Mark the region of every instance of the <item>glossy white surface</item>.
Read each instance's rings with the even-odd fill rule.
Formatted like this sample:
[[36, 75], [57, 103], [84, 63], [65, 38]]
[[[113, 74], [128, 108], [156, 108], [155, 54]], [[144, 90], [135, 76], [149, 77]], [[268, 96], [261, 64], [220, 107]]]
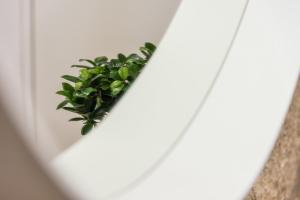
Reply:
[[100, 199], [114, 194], [130, 186], [150, 172], [179, 139], [191, 119], [205, 98], [213, 83], [222, 65], [237, 29], [246, 4], [246, 0], [232, 0], [228, 1], [216, 0], [205, 1], [185, 0], [181, 5], [176, 15], [153, 58], [129, 92], [116, 107], [104, 124], [60, 155], [55, 161], [54, 166], [63, 177], [74, 186], [74, 189], [87, 196], [82, 199]]

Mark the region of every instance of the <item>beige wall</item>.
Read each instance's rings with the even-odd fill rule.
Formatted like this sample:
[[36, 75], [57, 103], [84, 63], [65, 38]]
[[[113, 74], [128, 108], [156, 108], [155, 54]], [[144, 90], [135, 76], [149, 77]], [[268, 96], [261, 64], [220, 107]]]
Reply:
[[[22, 74], [25, 74], [21, 66], [21, 54], [20, 50], [22, 45], [21, 46], [20, 36], [21, 28], [20, 24], [21, 19], [20, 14], [20, 4], [19, 0], [0, 0], [0, 22], [1, 26], [0, 31], [0, 67], [1, 71], [0, 76], [0, 85], [1, 93], [0, 97], [4, 105], [4, 109], [6, 109], [11, 116], [16, 125], [24, 128], [26, 124], [24, 120], [24, 112], [25, 110], [23, 105], [24, 101], [22, 98], [24, 94], [22, 90], [22, 81], [23, 79]], [[31, 134], [27, 132], [27, 136], [32, 138]]]
[[69, 65], [77, 63], [78, 58], [93, 58], [100, 55], [115, 56], [118, 52], [128, 53], [137, 51], [138, 47], [146, 41], [150, 41], [158, 44], [172, 17], [175, 12], [180, 0], [124, 0], [120, 1], [116, 0], [40, 0], [35, 2], [35, 38], [36, 86], [37, 120], [37, 143], [46, 154], [48, 158], [51, 158], [81, 138], [80, 133], [81, 124], [74, 122], [68, 122], [68, 119], [74, 115], [63, 111], [56, 111], [55, 107], [63, 99], [54, 93], [60, 88], [60, 76], [64, 74], [77, 73], [77, 69], [70, 69]]
[[[32, 153], [20, 136], [21, 131], [17, 130], [14, 117], [10, 117], [12, 113], [5, 108], [6, 104], [5, 105], [2, 98], [0, 98], [0, 158], [1, 162], [0, 169], [0, 200], [21, 200], [19, 199], [27, 200], [62, 200], [75, 199], [73, 198], [68, 198], [64, 193], [67, 191], [62, 191], [58, 186], [59, 182], [49, 177], [50, 173], [44, 171], [41, 164]], [[69, 197], [74, 196], [70, 192]]]

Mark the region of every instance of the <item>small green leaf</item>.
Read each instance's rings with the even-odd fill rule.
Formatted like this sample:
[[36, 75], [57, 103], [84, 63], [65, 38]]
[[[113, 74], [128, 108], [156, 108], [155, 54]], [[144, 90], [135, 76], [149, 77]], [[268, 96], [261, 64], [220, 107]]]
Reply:
[[76, 77], [69, 75], [63, 75], [62, 78], [75, 83], [80, 81], [80, 79]]
[[87, 96], [94, 92], [98, 91], [97, 90], [91, 87], [89, 87], [84, 89], [83, 88], [82, 93]]
[[91, 68], [93, 69], [89, 69], [88, 72], [90, 74], [99, 74], [100, 72], [100, 70], [96, 68]]
[[106, 77], [102, 74], [98, 74], [98, 75], [92, 78], [89, 83], [91, 84], [92, 83], [95, 81], [100, 79], [101, 78]]
[[126, 60], [126, 56], [120, 53], [119, 55], [118, 53], [118, 58], [120, 62], [124, 63]]
[[71, 68], [79, 68], [90, 69], [92, 68], [84, 65], [71, 65]]
[[128, 68], [129, 76], [134, 77], [132, 78], [136, 78], [140, 72], [140, 67], [137, 65], [133, 63], [129, 65]]
[[120, 88], [116, 88], [111, 91], [111, 95], [114, 97], [118, 95], [122, 90], [121, 86]]
[[126, 63], [129, 64], [143, 64], [141, 65], [145, 64], [145, 60], [143, 58], [136, 54], [132, 54], [128, 56]]
[[109, 59], [105, 56], [103, 56], [95, 58], [95, 62], [97, 66], [99, 66], [107, 61]]
[[72, 86], [68, 83], [63, 82], [62, 84], [64, 91], [69, 91], [70, 93], [74, 92], [74, 90], [73, 86]]
[[140, 51], [148, 58], [151, 56], [151, 52], [146, 48], [144, 47], [140, 47]]
[[81, 69], [80, 72], [80, 78], [84, 81], [88, 80], [91, 76], [91, 75], [87, 69]]
[[145, 42], [145, 47], [149, 50], [151, 51], [152, 54], [156, 49], [156, 46], [153, 44], [149, 42], [147, 42], [146, 44]]
[[111, 59], [111, 62], [113, 66], [114, 67], [118, 68], [122, 66], [122, 63], [117, 59]]
[[90, 69], [87, 71], [91, 74], [99, 74], [104, 72], [105, 68], [103, 67], [97, 67]]
[[119, 74], [117, 69], [112, 69], [110, 72], [109, 77], [115, 80], [120, 80], [121, 78]]
[[80, 90], [83, 84], [82, 82], [79, 82], [75, 83], [75, 90]]
[[63, 107], [63, 109], [71, 112], [78, 113], [80, 114], [80, 112], [76, 109], [72, 107]]
[[66, 100], [62, 102], [57, 106], [56, 110], [57, 108], [57, 110], [60, 109], [69, 103], [69, 102], [70, 101]]
[[66, 96], [65, 93], [65, 91], [57, 91], [56, 94], [64, 96]]
[[123, 85], [124, 83], [122, 81], [118, 80], [114, 81], [113, 81], [110, 86], [111, 88], [112, 89], [117, 88]]
[[118, 71], [119, 77], [120, 75], [121, 79], [126, 80], [129, 74], [128, 68], [126, 67], [121, 67]]
[[74, 118], [72, 118], [68, 121], [84, 121], [85, 119], [86, 118], [76, 117]]
[[83, 98], [87, 98], [87, 95], [80, 92], [80, 91], [76, 91], [78, 92], [75, 92], [74, 97]]
[[68, 91], [57, 91], [56, 94], [64, 96], [70, 99], [72, 98], [72, 94]]
[[87, 59], [79, 59], [79, 62], [87, 62], [91, 64], [92, 66], [96, 66], [96, 63], [94, 61]]
[[149, 57], [150, 58], [146, 58], [146, 60], [142, 59], [144, 60], [136, 60], [132, 63], [139, 65], [139, 66], [143, 66], [147, 63], [147, 59], [151, 58]]
[[124, 86], [124, 83], [121, 81], [117, 80], [113, 82], [112, 82], [110, 86], [111, 90], [111, 95], [114, 96], [118, 95], [122, 90]]
[[85, 99], [86, 97], [77, 96], [76, 92], [75, 95], [73, 97], [71, 102], [70, 103], [75, 107], [73, 108], [78, 108], [84, 106]]
[[112, 96], [115, 97], [122, 91], [122, 88], [116, 88], [112, 90], [111, 93]]
[[102, 80], [101, 78], [100, 87], [102, 90], [108, 90], [110, 88], [110, 84], [111, 84], [109, 80], [107, 78], [103, 78]]
[[81, 130], [81, 134], [84, 135], [88, 134], [91, 130], [93, 128], [93, 124], [89, 122], [83, 126]]

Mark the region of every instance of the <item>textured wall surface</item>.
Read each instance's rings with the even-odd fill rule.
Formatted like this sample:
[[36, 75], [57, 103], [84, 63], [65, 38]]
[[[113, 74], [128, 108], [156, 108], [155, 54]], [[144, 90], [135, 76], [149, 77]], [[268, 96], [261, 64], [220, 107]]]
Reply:
[[249, 194], [244, 200], [300, 200], [300, 79], [291, 105], [281, 132], [279, 137], [276, 143], [272, 153], [261, 174], [257, 179]]

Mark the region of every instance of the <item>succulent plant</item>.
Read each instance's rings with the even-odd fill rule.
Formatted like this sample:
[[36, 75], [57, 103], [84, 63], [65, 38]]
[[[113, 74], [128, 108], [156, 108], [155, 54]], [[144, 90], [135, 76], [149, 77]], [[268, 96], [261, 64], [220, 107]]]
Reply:
[[83, 65], [72, 65], [71, 67], [80, 69], [79, 76], [63, 75], [62, 78], [69, 82], [62, 82], [62, 90], [56, 92], [56, 94], [64, 96], [65, 99], [57, 106], [57, 109], [61, 109], [78, 114], [78, 116], [71, 119], [68, 121], [83, 121], [83, 126], [80, 133], [85, 136], [97, 123], [101, 122], [115, 104], [131, 85], [149, 60], [157, 47], [154, 44], [147, 42], [144, 46], [139, 48], [143, 56], [136, 54], [130, 54], [128, 57], [122, 54], [118, 54], [117, 58], [109, 59], [104, 56], [98, 57], [93, 60], [87, 59], [81, 59], [78, 61], [87, 63]]

